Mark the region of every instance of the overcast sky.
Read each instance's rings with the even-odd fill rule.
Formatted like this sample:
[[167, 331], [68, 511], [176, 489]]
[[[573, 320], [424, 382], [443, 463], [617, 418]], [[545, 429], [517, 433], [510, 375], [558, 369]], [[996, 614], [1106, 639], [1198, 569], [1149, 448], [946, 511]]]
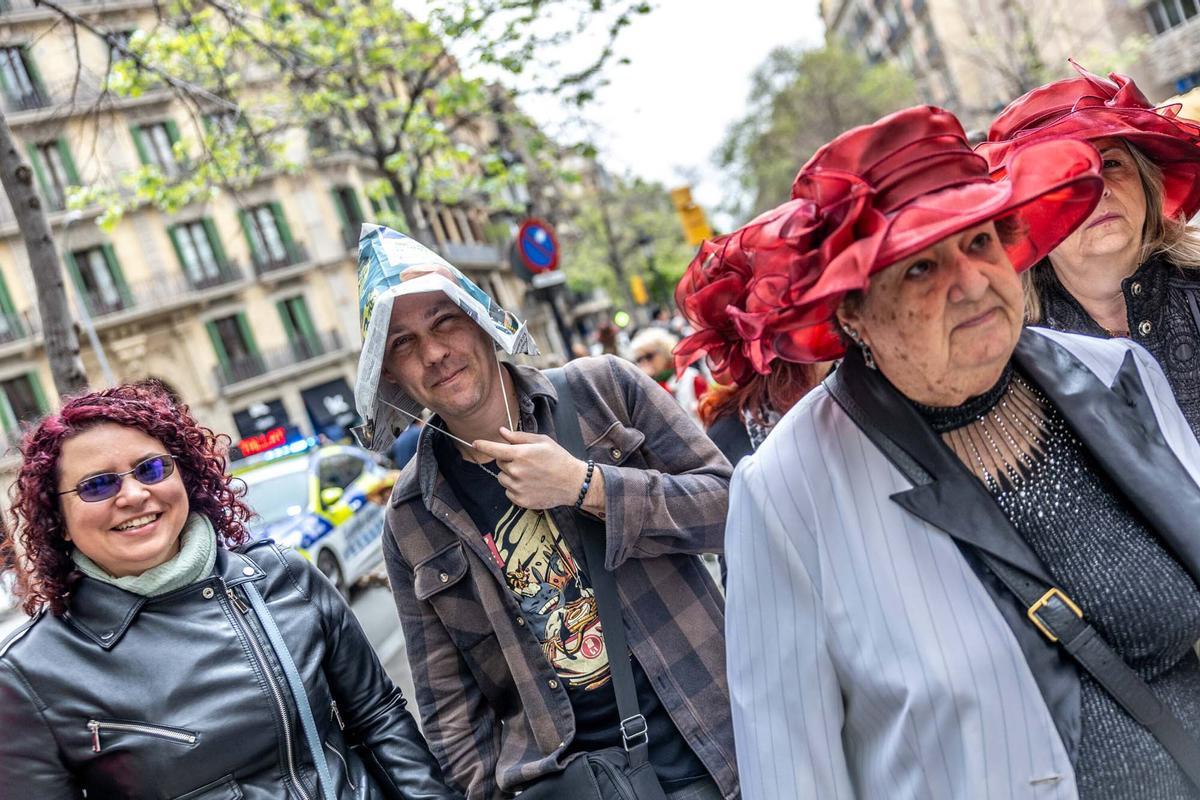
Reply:
[[[751, 73], [771, 49], [781, 45], [819, 45], [824, 34], [816, 0], [657, 0], [653, 13], [640, 18], [620, 36], [619, 52], [632, 62], [609, 70], [611, 82], [584, 111], [604, 163], [615, 171], [624, 171], [675, 186], [686, 182], [690, 174], [699, 174], [693, 197], [703, 206], [713, 209], [722, 199], [722, 187], [712, 157], [728, 126], [744, 113]], [[550, 107], [540, 113], [555, 113]]]

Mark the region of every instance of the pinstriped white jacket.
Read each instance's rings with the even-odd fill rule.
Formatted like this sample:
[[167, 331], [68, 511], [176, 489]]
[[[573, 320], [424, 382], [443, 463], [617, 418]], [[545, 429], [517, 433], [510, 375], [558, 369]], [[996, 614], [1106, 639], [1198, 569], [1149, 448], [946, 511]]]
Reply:
[[[733, 480], [726, 549], [729, 571], [726, 626], [730, 684], [739, 769], [745, 800], [884, 798], [954, 799], [1004, 798], [1072, 800], [1078, 796], [1070, 756], [1073, 746], [1056, 720], [1009, 624], [951, 536], [891, 498], [913, 487], [820, 386], [785, 416], [761, 448], [740, 464]], [[1176, 404], [1161, 369], [1142, 348], [1126, 340], [1103, 340], [1028, 328], [1016, 355], [1055, 352], [1084, 392], [1056, 398], [1054, 380], [1037, 382], [1074, 426], [1081, 405], [1098, 421], [1123, 420], [1136, 403], [1123, 393], [1131, 384], [1151, 432], [1128, 431], [1128, 442], [1151, 440], [1175, 453], [1173, 492], [1200, 482], [1200, 447]], [[1188, 544], [1192, 525], [1171, 525], [1170, 546], [1196, 576], [1200, 529]], [[1118, 425], [1098, 425], [1101, 440], [1111, 434], [1115, 448], [1125, 447]], [[1173, 460], [1166, 449], [1141, 448], [1135, 458]], [[1099, 437], [1076, 430], [1093, 450]], [[939, 511], [951, 520], [958, 511], [945, 507]]]

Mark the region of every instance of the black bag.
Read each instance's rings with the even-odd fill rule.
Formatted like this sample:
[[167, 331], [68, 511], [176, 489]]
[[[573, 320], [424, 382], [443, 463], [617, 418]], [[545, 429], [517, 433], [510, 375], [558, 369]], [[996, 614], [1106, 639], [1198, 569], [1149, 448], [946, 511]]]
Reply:
[[[563, 772], [544, 778], [520, 793], [521, 800], [666, 800], [666, 796], [648, 759], [648, 731], [645, 718], [638, 710], [636, 691], [627, 652], [623, 620], [613, 574], [605, 568], [604, 555], [607, 530], [601, 522], [587, 515], [579, 514], [578, 519], [585, 556], [609, 657], [610, 670], [620, 716], [623, 745], [587, 753], [570, 762]], [[565, 373], [561, 368], [544, 371], [559, 394], [553, 415], [558, 442], [577, 457], [586, 458], [586, 452]]]

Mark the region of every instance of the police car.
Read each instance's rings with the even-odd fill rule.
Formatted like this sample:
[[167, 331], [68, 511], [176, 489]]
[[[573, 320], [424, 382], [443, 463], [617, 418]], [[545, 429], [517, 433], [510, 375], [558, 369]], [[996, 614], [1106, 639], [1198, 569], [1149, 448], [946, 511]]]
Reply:
[[384, 509], [398, 473], [384, 466], [375, 455], [359, 447], [334, 445], [317, 447], [312, 439], [237, 464], [233, 474], [248, 486], [245, 501], [257, 515], [249, 524], [254, 539], [269, 538], [280, 544], [292, 547], [313, 561], [343, 594], [382, 561], [381, 537]]

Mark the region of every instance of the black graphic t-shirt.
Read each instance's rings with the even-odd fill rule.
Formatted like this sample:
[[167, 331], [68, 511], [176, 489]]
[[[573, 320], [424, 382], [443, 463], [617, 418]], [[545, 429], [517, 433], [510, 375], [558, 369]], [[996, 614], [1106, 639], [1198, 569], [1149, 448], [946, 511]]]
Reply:
[[[576, 561], [549, 515], [514, 506], [490, 471], [498, 471], [494, 462], [482, 466], [465, 460], [446, 436], [434, 437], [434, 451], [441, 471], [479, 530], [522, 610], [522, 614], [568, 693], [576, 718], [576, 735], [570, 747], [570, 752], [591, 751], [621, 744], [618, 712], [609, 669], [609, 654], [605, 645], [593, 591], [583, 564]], [[676, 728], [635, 657], [631, 659], [640, 711], [646, 717], [650, 738], [650, 760], [666, 790], [676, 790], [708, 774]]]

